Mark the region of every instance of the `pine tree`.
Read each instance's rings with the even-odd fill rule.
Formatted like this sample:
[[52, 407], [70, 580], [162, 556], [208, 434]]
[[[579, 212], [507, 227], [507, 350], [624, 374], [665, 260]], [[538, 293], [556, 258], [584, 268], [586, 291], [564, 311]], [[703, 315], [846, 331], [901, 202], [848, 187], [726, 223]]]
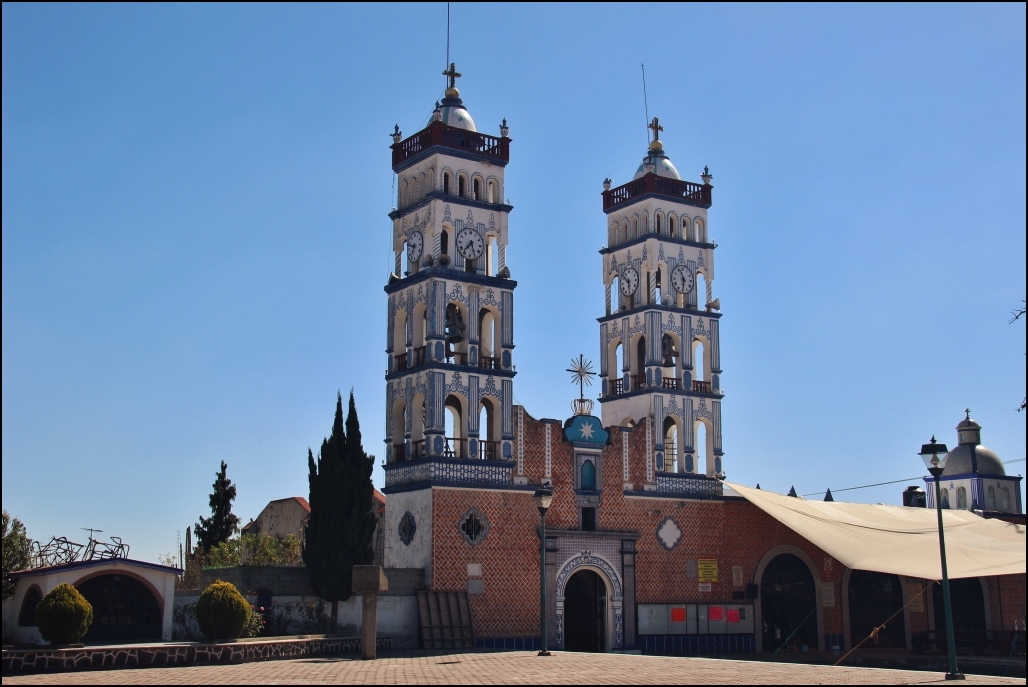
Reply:
[[238, 530], [239, 518], [232, 513], [232, 502], [236, 496], [236, 488], [227, 477], [227, 464], [222, 460], [219, 472], [213, 485], [213, 491], [210, 496], [209, 503], [212, 513], [211, 518], [205, 518], [201, 516], [195, 530], [198, 548], [205, 554], [209, 554], [211, 548], [225, 541]]
[[371, 472], [375, 460], [364, 452], [354, 398], [351, 390], [345, 428], [343, 422], [341, 394], [337, 394], [337, 402], [331, 436], [323, 441], [317, 462], [308, 448], [308, 459], [311, 511], [305, 533], [303, 556], [314, 591], [323, 599], [332, 602], [331, 632], [335, 632], [337, 620], [337, 602], [349, 599], [352, 594], [352, 567], [373, 562], [372, 543], [376, 519], [372, 509], [372, 493]]

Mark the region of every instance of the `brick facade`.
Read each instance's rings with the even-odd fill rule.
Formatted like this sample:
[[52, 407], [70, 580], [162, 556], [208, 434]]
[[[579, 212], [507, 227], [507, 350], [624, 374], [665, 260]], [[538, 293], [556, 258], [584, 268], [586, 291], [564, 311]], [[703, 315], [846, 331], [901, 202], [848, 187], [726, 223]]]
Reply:
[[[544, 480], [552, 480], [554, 498], [547, 516], [548, 554], [547, 586], [550, 644], [560, 644], [560, 573], [582, 563], [581, 554], [589, 556], [591, 570], [613, 570], [610, 590], [620, 589], [621, 597], [607, 599], [609, 604], [624, 603], [618, 628], [611, 620], [607, 646], [615, 649], [612, 632], [620, 632], [621, 649], [644, 645], [636, 635], [638, 604], [753, 604], [755, 628], [747, 642], [710, 643], [710, 650], [761, 650], [760, 599], [745, 599], [747, 585], [760, 584], [763, 570], [778, 553], [796, 554], [810, 569], [817, 592], [818, 649], [848, 648], [855, 640], [847, 635], [848, 571], [829, 555], [747, 501], [737, 497], [715, 497], [701, 501], [647, 491], [647, 421], [632, 428], [610, 428], [609, 442], [598, 450], [596, 532], [583, 532], [575, 485], [575, 446], [564, 440], [562, 424], [552, 420], [536, 420], [525, 413], [518, 424], [515, 478], [510, 487], [476, 488], [426, 484], [423, 491], [408, 490], [396, 503], [431, 489], [431, 512], [423, 533], [431, 550], [428, 583], [433, 590], [468, 590], [476, 636], [501, 645], [499, 638], [516, 639], [539, 636], [539, 519], [531, 491]], [[1014, 619], [1022, 620], [1025, 601], [1025, 576], [984, 578], [988, 629], [1012, 629]], [[908, 646], [912, 634], [933, 628], [930, 582], [900, 579], [906, 604], [918, 588], [924, 599], [908, 606], [903, 615]], [[696, 560], [717, 560], [717, 577], [704, 592], [695, 574]], [[486, 533], [473, 544], [458, 528], [472, 510]], [[656, 532], [670, 518], [681, 534], [669, 549]], [[387, 549], [405, 549], [393, 527]], [[390, 513], [389, 522], [396, 522], [404, 513]]]

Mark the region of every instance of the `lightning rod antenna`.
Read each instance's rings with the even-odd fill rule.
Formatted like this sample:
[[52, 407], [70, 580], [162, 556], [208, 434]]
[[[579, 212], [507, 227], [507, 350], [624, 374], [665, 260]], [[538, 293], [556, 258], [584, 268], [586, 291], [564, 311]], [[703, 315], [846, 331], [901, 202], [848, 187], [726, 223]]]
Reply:
[[449, 68], [450, 60], [450, 4], [448, 1], [447, 6], [447, 21], [446, 44], [446, 61], [443, 69]]
[[641, 64], [644, 98], [645, 127], [647, 131], [646, 137], [647, 147], [649, 144], [649, 136], [648, 131], [650, 120], [648, 114], [648, 104], [644, 63]]

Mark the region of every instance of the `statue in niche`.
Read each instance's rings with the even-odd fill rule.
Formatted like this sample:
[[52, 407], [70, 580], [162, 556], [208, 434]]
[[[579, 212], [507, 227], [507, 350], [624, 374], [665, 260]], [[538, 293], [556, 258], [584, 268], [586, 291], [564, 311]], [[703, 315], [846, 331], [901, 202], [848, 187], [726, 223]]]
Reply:
[[674, 345], [674, 340], [669, 334], [665, 334], [662, 338], [662, 346], [663, 366], [667, 367], [675, 365], [675, 360], [678, 356], [678, 352]]
[[453, 345], [461, 343], [464, 339], [464, 335], [466, 328], [460, 309], [456, 304], [452, 303], [447, 305], [445, 312], [445, 341], [447, 345], [447, 356], [453, 355]]

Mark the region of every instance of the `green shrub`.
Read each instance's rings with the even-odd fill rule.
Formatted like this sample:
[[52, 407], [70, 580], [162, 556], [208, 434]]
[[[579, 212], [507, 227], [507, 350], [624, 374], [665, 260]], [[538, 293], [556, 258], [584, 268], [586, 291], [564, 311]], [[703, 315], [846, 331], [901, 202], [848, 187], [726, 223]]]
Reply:
[[266, 623], [263, 614], [256, 608], [251, 605], [250, 611], [244, 631], [243, 636], [248, 637], [257, 637], [261, 635], [265, 628]]
[[197, 601], [196, 616], [199, 627], [207, 638], [215, 641], [242, 637], [251, 613], [251, 606], [233, 584], [218, 580], [204, 590]]
[[36, 617], [38, 628], [43, 639], [55, 644], [76, 644], [88, 631], [93, 619], [93, 610], [91, 605], [76, 588], [69, 584], [62, 583], [49, 592], [39, 603], [36, 608]]

